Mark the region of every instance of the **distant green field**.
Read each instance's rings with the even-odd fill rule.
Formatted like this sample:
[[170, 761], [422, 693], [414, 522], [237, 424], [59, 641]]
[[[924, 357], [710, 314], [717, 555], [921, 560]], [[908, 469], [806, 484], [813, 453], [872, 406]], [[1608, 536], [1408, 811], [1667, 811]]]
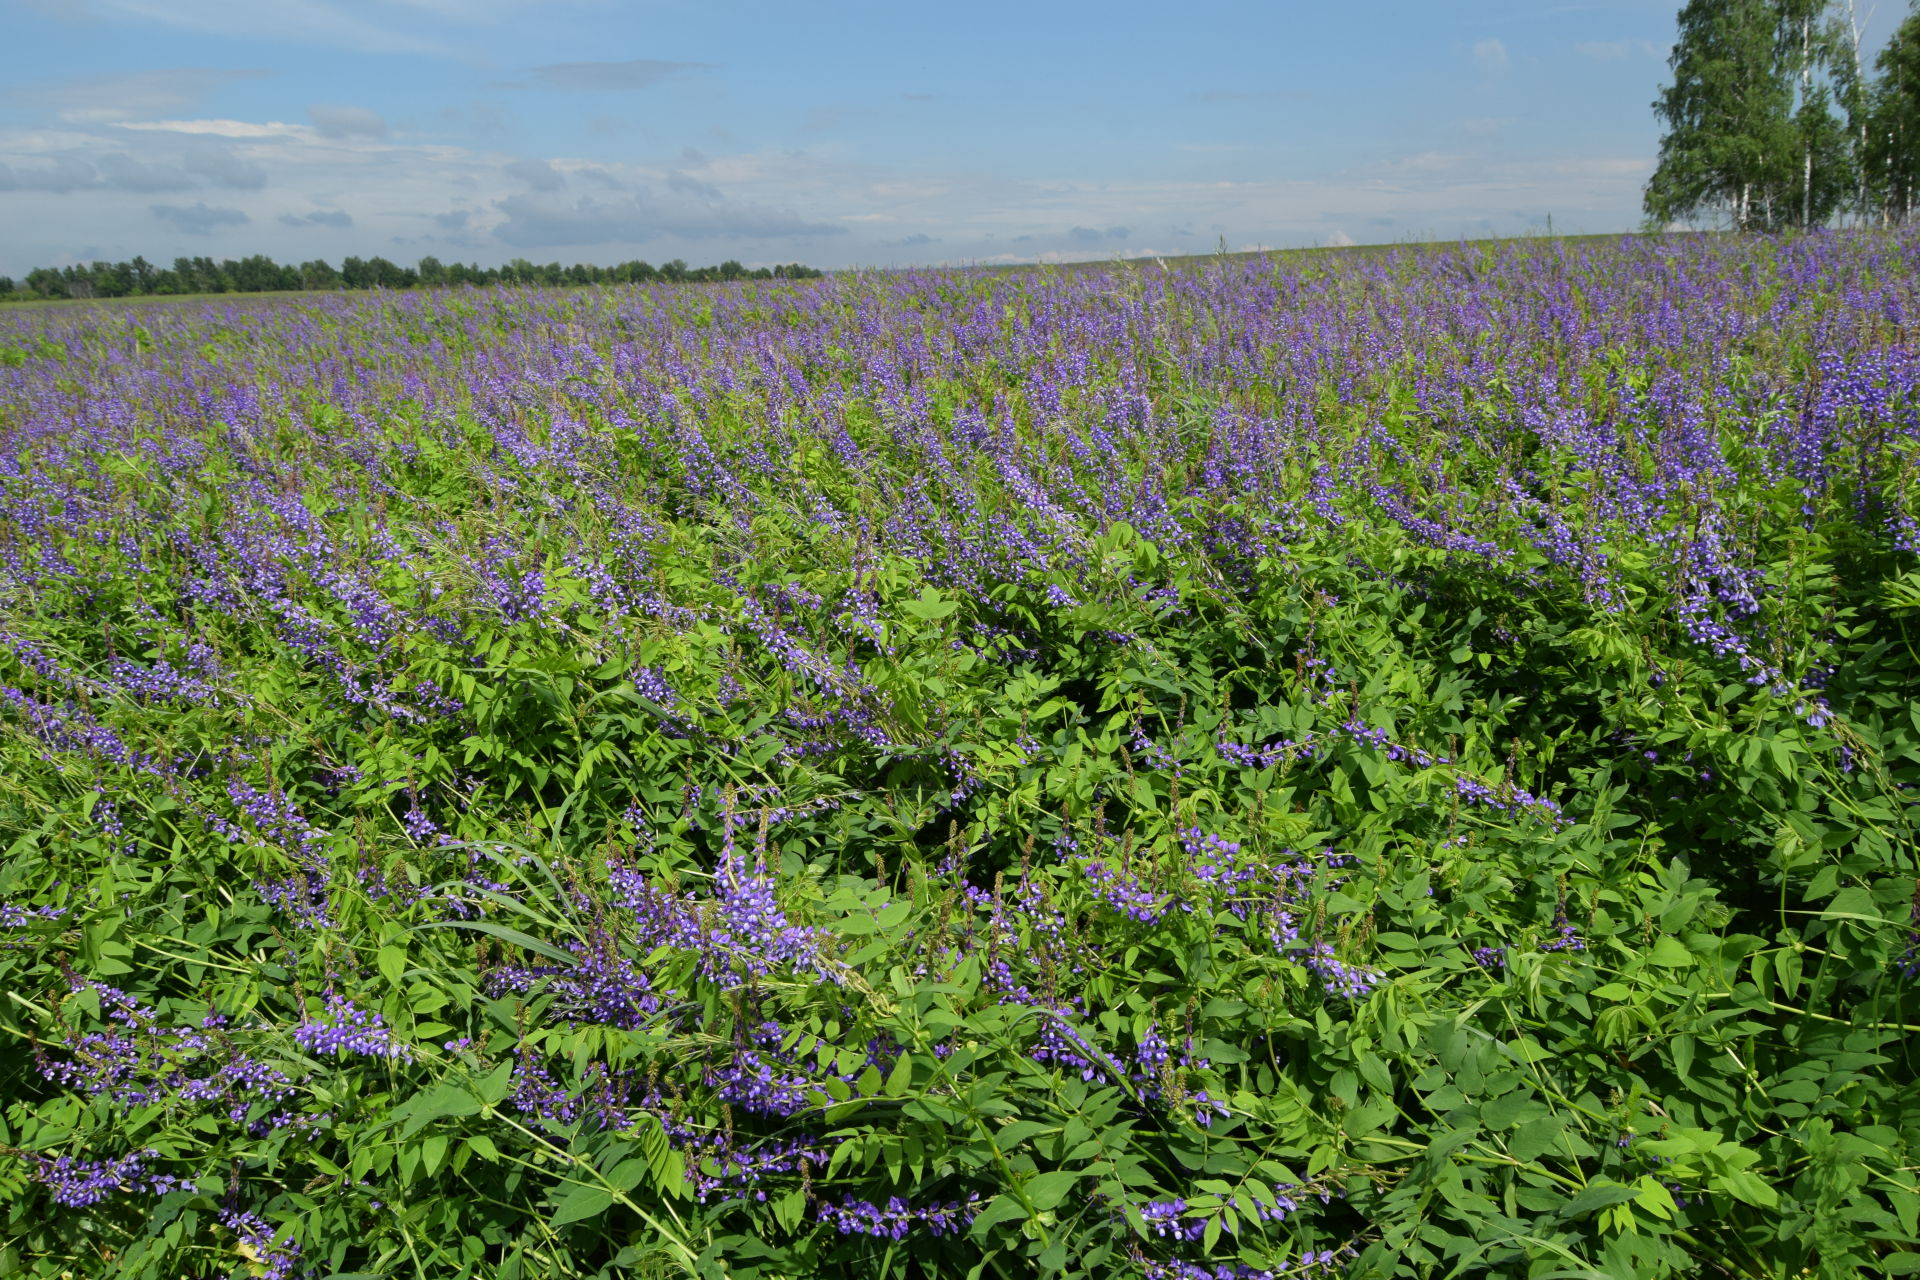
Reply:
[[[1557, 244], [1569, 246], [1606, 243], [1621, 238], [1618, 234], [1504, 237], [1473, 240], [1409, 240], [1367, 245], [1306, 247], [1226, 253], [1198, 253], [1164, 258], [1169, 267], [1185, 270], [1219, 260], [1272, 258], [1282, 261], [1326, 255], [1370, 255], [1410, 249], [1445, 249], [1465, 243], [1484, 248], [1518, 244]], [[339, 290], [206, 293], [138, 296], [106, 299], [47, 299], [13, 300], [0, 304], [0, 315], [7, 306], [27, 308], [142, 305], [160, 303], [212, 303], [250, 299], [292, 299], [329, 296], [352, 291]], [[1161, 259], [1140, 257], [1119, 259], [1093, 259], [1053, 265], [1060, 269], [1154, 266]], [[996, 264], [990, 267], [950, 268], [960, 270], [1023, 271], [1036, 269], [1035, 264]], [[550, 286], [556, 292], [619, 286]], [[832, 273], [845, 274], [882, 268], [855, 268]], [[425, 286], [418, 291], [433, 291]]]

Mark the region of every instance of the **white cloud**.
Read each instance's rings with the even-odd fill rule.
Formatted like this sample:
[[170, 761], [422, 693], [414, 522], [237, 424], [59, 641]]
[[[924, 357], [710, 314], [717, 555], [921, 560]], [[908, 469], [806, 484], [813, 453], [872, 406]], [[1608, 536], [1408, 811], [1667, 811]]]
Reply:
[[378, 114], [368, 109], [350, 106], [313, 105], [308, 107], [308, 117], [323, 135], [330, 138], [364, 137], [375, 138], [386, 137], [388, 130], [387, 122]]
[[1337, 227], [1329, 233], [1324, 242], [1328, 247], [1351, 247], [1357, 242], [1342, 229]]
[[188, 149], [184, 156], [184, 166], [189, 173], [205, 180], [211, 185], [235, 190], [258, 189], [266, 184], [266, 171], [259, 165], [243, 158], [231, 148], [199, 146]]
[[282, 225], [299, 228], [314, 226], [345, 230], [351, 228], [355, 223], [350, 214], [339, 210], [317, 210], [301, 215], [286, 213], [279, 216], [278, 220]]
[[244, 225], [252, 220], [243, 210], [227, 207], [210, 207], [201, 201], [192, 206], [180, 206], [161, 204], [149, 206], [154, 217], [187, 234], [205, 236], [220, 228]]
[[1509, 53], [1503, 41], [1495, 38], [1490, 38], [1475, 42], [1471, 51], [1474, 61], [1483, 71], [1493, 74], [1504, 72], [1510, 64]]
[[565, 185], [565, 178], [547, 161], [535, 159], [520, 159], [505, 165], [502, 170], [510, 177], [535, 191], [550, 192], [558, 190]]
[[662, 198], [645, 191], [620, 199], [549, 200], [533, 195], [515, 195], [494, 203], [507, 218], [493, 230], [502, 242], [520, 248], [584, 247], [609, 244], [632, 245], [667, 237], [689, 240], [738, 239], [752, 240], [803, 239], [846, 234], [843, 226], [805, 220], [790, 210], [753, 203], [732, 203]]
[[[1551, 209], [1558, 227], [1606, 232], [1635, 226], [1648, 159], [1623, 155], [1564, 161], [1505, 155], [1456, 131], [1456, 150], [1414, 152], [1343, 171], [1252, 181], [1027, 180], [922, 164], [898, 170], [853, 161], [832, 146], [732, 153], [667, 145], [651, 163], [613, 163], [430, 143], [412, 135], [330, 137], [314, 124], [182, 118], [0, 131], [0, 274], [71, 261], [84, 248], [93, 256], [165, 258], [186, 252], [267, 253], [281, 260], [406, 250], [495, 263], [520, 254], [611, 261], [626, 257], [803, 261], [825, 266], [901, 260], [916, 249], [958, 261], [1014, 257], [1102, 258], [1209, 246], [1222, 235], [1231, 243], [1312, 244], [1523, 230]], [[110, 192], [150, 193], [167, 213]]]
[[94, 166], [101, 185], [131, 192], [164, 192], [188, 190], [198, 185], [184, 167], [139, 161], [128, 155], [115, 153], [104, 156]]
[[268, 76], [268, 72], [257, 69], [164, 68], [138, 72], [92, 75], [13, 88], [0, 95], [0, 101], [38, 111], [50, 111], [69, 122], [85, 124], [107, 123], [193, 107], [218, 88], [237, 81]]
[[99, 171], [93, 164], [73, 156], [55, 157], [50, 163], [22, 166], [16, 170], [12, 165], [0, 164], [0, 191], [40, 191], [64, 193], [99, 184]]
[[96, 189], [146, 193], [186, 191], [202, 186], [240, 190], [257, 189], [265, 184], [265, 171], [219, 144], [190, 143], [170, 157], [139, 159], [123, 151], [96, 149], [82, 140], [43, 160], [25, 158], [17, 165], [0, 162], [0, 191], [44, 191], [62, 193]]
[[281, 122], [250, 122], [230, 120], [206, 119], [202, 120], [164, 120], [116, 123], [114, 128], [152, 132], [168, 132], [238, 139], [255, 139], [284, 137], [295, 138], [319, 136], [319, 131], [308, 126]]
[[873, 183], [868, 189], [872, 196], [882, 199], [920, 200], [939, 199], [948, 196], [953, 190], [952, 184], [946, 181], [921, 179], [917, 180], [884, 181]]
[[683, 170], [676, 169], [669, 172], [667, 180], [668, 189], [687, 195], [710, 201], [715, 201], [723, 198], [721, 190], [712, 183], [704, 181]]

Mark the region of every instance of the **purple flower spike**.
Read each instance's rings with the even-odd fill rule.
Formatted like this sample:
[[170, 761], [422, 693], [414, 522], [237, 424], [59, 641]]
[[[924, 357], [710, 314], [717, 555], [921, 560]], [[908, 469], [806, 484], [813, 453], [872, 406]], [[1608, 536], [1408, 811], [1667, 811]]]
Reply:
[[344, 1054], [403, 1061], [413, 1056], [410, 1047], [395, 1040], [391, 1030], [378, 1012], [361, 1009], [349, 998], [329, 994], [323, 1014], [303, 1021], [294, 1031], [295, 1043], [312, 1053], [335, 1056]]

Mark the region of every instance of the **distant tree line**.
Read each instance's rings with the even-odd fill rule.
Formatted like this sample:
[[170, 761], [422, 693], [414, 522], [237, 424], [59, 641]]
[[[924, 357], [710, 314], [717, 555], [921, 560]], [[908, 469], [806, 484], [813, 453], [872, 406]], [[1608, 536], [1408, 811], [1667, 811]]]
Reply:
[[1711, 218], [1737, 231], [1820, 226], [1842, 215], [1882, 226], [1914, 218], [1920, 196], [1920, 0], [1915, 3], [1869, 70], [1863, 56], [1860, 24], [1854, 0], [1688, 0], [1678, 15], [1678, 35], [1669, 60], [1673, 80], [1653, 106], [1666, 127], [1656, 169], [1645, 191], [1645, 211], [1654, 225]]
[[800, 263], [750, 269], [733, 260], [694, 269], [678, 258], [657, 267], [639, 259], [611, 266], [544, 264], [517, 259], [499, 267], [481, 267], [425, 257], [413, 266], [401, 266], [382, 257], [346, 257], [337, 269], [324, 259], [284, 266], [261, 254], [216, 262], [208, 257], [176, 258], [171, 267], [158, 267], [139, 256], [128, 262], [105, 262], [29, 271], [22, 282], [0, 275], [0, 300], [77, 299], [309, 290], [407, 289], [417, 287], [516, 285], [552, 286], [815, 278], [823, 273]]

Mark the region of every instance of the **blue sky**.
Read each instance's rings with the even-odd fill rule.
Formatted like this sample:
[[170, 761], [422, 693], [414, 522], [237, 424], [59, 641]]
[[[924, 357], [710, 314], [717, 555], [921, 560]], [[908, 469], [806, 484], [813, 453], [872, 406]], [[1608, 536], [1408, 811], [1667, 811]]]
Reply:
[[[285, 260], [353, 255], [474, 261], [798, 261], [823, 266], [1050, 260], [1204, 252], [1214, 248], [1388, 241], [1556, 230], [1601, 232], [1632, 229], [1659, 137], [1650, 105], [1664, 78], [1678, 0], [1263, 3], [754, 3], [561, 0], [0, 0], [10, 52], [0, 91], [0, 273], [93, 258], [269, 255]], [[1884, 40], [1905, 5], [1881, 0], [1867, 22], [1870, 49]]]

